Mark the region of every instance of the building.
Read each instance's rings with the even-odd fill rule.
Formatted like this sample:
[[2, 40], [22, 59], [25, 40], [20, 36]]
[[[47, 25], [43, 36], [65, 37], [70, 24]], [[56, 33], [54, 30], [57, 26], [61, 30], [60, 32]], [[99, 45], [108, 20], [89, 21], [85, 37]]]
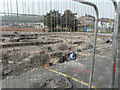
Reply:
[[78, 22], [79, 22], [78, 26], [81, 27], [93, 27], [95, 19], [95, 17], [91, 15], [87, 15], [87, 14], [84, 16], [82, 16], [78, 18]]
[[71, 27], [70, 30], [67, 26], [67, 28], [63, 28], [62, 26], [57, 25], [55, 29], [54, 27], [54, 31], [63, 32], [71, 32]]
[[34, 23], [34, 27], [36, 28], [43, 29], [41, 28], [46, 28], [46, 27], [43, 22], [36, 22], [38, 23]]
[[114, 20], [113, 19], [105, 18], [100, 18], [98, 22], [98, 27], [102, 28], [103, 29], [113, 29], [114, 25]]

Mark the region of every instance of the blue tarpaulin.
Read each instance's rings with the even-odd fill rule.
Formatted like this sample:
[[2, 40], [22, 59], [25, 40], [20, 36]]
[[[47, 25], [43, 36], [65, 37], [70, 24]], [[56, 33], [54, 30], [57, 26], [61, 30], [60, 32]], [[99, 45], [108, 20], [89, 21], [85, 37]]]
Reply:
[[84, 27], [83, 30], [85, 32], [87, 32], [87, 29], [93, 29], [90, 27]]
[[[83, 27], [83, 32], [87, 32], [89, 28], [90, 29], [94, 29], [90, 27]], [[99, 26], [98, 29], [101, 29]]]

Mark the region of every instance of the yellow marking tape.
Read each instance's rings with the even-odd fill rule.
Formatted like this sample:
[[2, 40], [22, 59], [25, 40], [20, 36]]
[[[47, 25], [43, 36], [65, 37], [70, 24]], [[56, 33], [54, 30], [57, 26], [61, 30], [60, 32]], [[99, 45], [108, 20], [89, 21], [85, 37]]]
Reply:
[[[60, 72], [58, 72], [54, 70], [48, 68], [44, 68], [52, 72], [56, 73], [65, 77], [71, 78], [73, 80], [82, 84], [86, 86], [89, 86], [89, 84], [79, 80], [75, 78], [73, 78], [70, 76]], [[95, 86], [91, 86], [91, 88], [95, 88], [93, 89], [97, 90]], [[2, 80], [3, 81], [7, 80], [9, 78]], [[34, 68], [33, 72], [35, 70]], [[100, 90], [100, 89], [99, 88], [99, 90]]]
[[[89, 86], [89, 84], [79, 80], [75, 78], [73, 78], [70, 76], [60, 72], [58, 72], [54, 70], [47, 68], [45, 69], [49, 69], [48, 70], [61, 75], [65, 77], [71, 78], [73, 80], [82, 84], [86, 86]], [[93, 89], [97, 90], [96, 87], [92, 86], [90, 87], [95, 88]]]

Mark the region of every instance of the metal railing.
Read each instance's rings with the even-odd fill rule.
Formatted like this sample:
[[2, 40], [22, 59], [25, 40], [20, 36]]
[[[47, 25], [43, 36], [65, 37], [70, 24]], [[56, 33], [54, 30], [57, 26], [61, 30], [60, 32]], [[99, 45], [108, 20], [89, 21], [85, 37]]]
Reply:
[[76, 1], [84, 4], [89, 5], [93, 7], [94, 7], [96, 14], [95, 22], [94, 27], [94, 37], [93, 50], [93, 58], [91, 64], [91, 70], [89, 84], [89, 88], [91, 88], [93, 75], [94, 68], [95, 56], [96, 45], [97, 35], [97, 30], [98, 24], [99, 14], [97, 6], [93, 3], [81, 0], [74, 0]]
[[[1, 40], [2, 45], [1, 48], [8, 52], [10, 55], [10, 48], [14, 50], [15, 48], [19, 48], [20, 50], [20, 55], [23, 54], [23, 50], [26, 58], [27, 56], [31, 56], [27, 58], [22, 60], [17, 64], [16, 61], [18, 60], [16, 60], [11, 57], [9, 58], [13, 60], [8, 62], [11, 64], [11, 68], [9, 64], [5, 66], [0, 70], [12, 68], [14, 69], [9, 73], [11, 74], [8, 73], [8, 80], [6, 75], [3, 79], [3, 80], [5, 84], [4, 85], [5, 88], [9, 88], [10, 81], [9, 76], [9, 75], [14, 74], [12, 78], [14, 82], [13, 88], [20, 87], [25, 87], [24, 83], [25, 83], [23, 79], [25, 78], [24, 73], [26, 71], [29, 75], [29, 84], [31, 84], [31, 72], [39, 70], [41, 68], [48, 67], [51, 62], [49, 64], [48, 61], [53, 61], [53, 59], [57, 59], [60, 57], [61, 53], [66, 53], [66, 51], [64, 50], [68, 50], [67, 54], [69, 51], [70, 53], [71, 47], [73, 47], [73, 51], [77, 52], [76, 48], [77, 48], [81, 45], [75, 46], [77, 47], [71, 45], [70, 40], [72, 43], [79, 43], [77, 40], [80, 39], [79, 36], [83, 34], [83, 36], [87, 35], [91, 35], [91, 37], [94, 33], [94, 39], [91, 40], [91, 43], [93, 43], [93, 48], [85, 51], [84, 50], [80, 53], [82, 54], [82, 52], [87, 53], [91, 53], [85, 58], [90, 59], [91, 57], [88, 56], [93, 56], [89, 64], [91, 63], [90, 70], [88, 73], [90, 72], [89, 80], [90, 81], [86, 80], [86, 83], [78, 80], [79, 76], [75, 78], [73, 74], [73, 76], [67, 75], [68, 69], [71, 70], [69, 68], [62, 68], [67, 70], [65, 72], [64, 70], [60, 71], [58, 69], [58, 72], [51, 69], [51, 68], [47, 71], [51, 71], [53, 72], [69, 78], [82, 84], [88, 87], [90, 88], [88, 89], [94, 88], [98, 88], [93, 86], [93, 78], [95, 66], [98, 67], [95, 65], [96, 55], [97, 57], [96, 52], [99, 48], [103, 48], [108, 46], [103, 46], [101, 47], [97, 46], [98, 29], [99, 13], [97, 5], [93, 3], [82, 0], [72, 0], [72, 3], [64, 3], [65, 5], [60, 4], [63, 7], [59, 8], [59, 4], [56, 5], [50, 1], [44, 6], [40, 6], [42, 7], [41, 12], [45, 12], [43, 11], [46, 10], [48, 14], [49, 9], [53, 11], [53, 6], [63, 13], [63, 8], [67, 8], [68, 10], [72, 8], [72, 9], [75, 14], [75, 7], [78, 3], [75, 5], [76, 1], [77, 2], [93, 7], [96, 15], [94, 23], [94, 28], [92, 32], [92, 33], [79, 32], [79, 27], [78, 25], [76, 30], [76, 23], [75, 19], [70, 21], [67, 16], [63, 18], [61, 17], [60, 16], [61, 21], [58, 21], [59, 18], [49, 18], [44, 20], [46, 20], [43, 24], [49, 25], [50, 29], [49, 27], [50, 32], [45, 32], [46, 28], [42, 29], [36, 29], [35, 27], [29, 28], [13, 27], [15, 28], [3, 27], [1, 28], [4, 33], [3, 35], [2, 33], [2, 37], [8, 37], [13, 38], [16, 34], [16, 36], [20, 33], [19, 38], [24, 41], [22, 43], [16, 42], [11, 44], [10, 42], [6, 44], [6, 43]], [[115, 13], [114, 28], [112, 46], [112, 57], [106, 57], [112, 59], [112, 70], [111, 74], [112, 74], [110, 81], [111, 89], [114, 86], [116, 61], [117, 57], [117, 44], [120, 42], [117, 42], [118, 32], [118, 21], [119, 11], [116, 0], [112, 0], [113, 4], [115, 8]], [[30, 16], [34, 17], [37, 16], [41, 16], [39, 12], [39, 14], [30, 14], [22, 13], [24, 14], [19, 14], [19, 10], [18, 1], [16, 0], [16, 12], [18, 13], [14, 13], [9, 11], [9, 6], [7, 6], [8, 12], [6, 11], [5, 13], [5, 6], [8, 5], [8, 2], [3, 4], [4, 8], [4, 12], [0, 12], [1, 15], [6, 17], [10, 15], [16, 15], [14, 16], [18, 18], [16, 22], [21, 22], [20, 20], [20, 16], [25, 16], [25, 18], [29, 18], [26, 16]], [[52, 51], [48, 51], [47, 52], [48, 48], [46, 50], [47, 45], [50, 46], [49, 50], [53, 50], [50, 48], [57, 48], [61, 43], [65, 45], [66, 43], [67, 47], [66, 49], [66, 46], [61, 49], [57, 49]], [[44, 56], [44, 54], [48, 56], [43, 57], [49, 59], [46, 63], [40, 61], [40, 57]], [[78, 71], [79, 72], [77, 68], [73, 69], [69, 72], [76, 71], [76, 76]], [[16, 79], [17, 79], [21, 80], [19, 81], [20, 85], [16, 86]], [[26, 38], [30, 38], [31, 36], [32, 40], [30, 41], [26, 41]], [[8, 34], [7, 31], [14, 32], [14, 34]], [[75, 62], [79, 63], [78, 61], [84, 59], [85, 54], [82, 59], [81, 59], [81, 56], [77, 62]], [[28, 21], [34, 23], [39, 22], [39, 20], [37, 21]], [[37, 80], [39, 77], [38, 73], [35, 77]], [[75, 24], [73, 25], [69, 25], [71, 21]], [[35, 8], [33, 6], [32, 11], [34, 12]], [[4, 20], [3, 21], [7, 23], [9, 22], [5, 20]], [[77, 39], [73, 42], [72, 41], [77, 37]], [[20, 73], [21, 72], [22, 72], [22, 76], [21, 78]], [[35, 54], [40, 53], [40, 56]], [[33, 61], [29, 59], [32, 57]], [[7, 70], [3, 72], [10, 72]], [[79, 8], [77, 8], [78, 10], [78, 14], [79, 12]], [[26, 19], [24, 22], [27, 23]], [[50, 25], [49, 24], [48, 20], [50, 21]], [[4, 58], [8, 57], [6, 55]], [[48, 72], [48, 78], [49, 76], [50, 72], [49, 74]], [[83, 40], [88, 41], [86, 40], [82, 38]], [[28, 61], [28, 64], [25, 63]], [[57, 29], [57, 25], [58, 23], [58, 27]], [[31, 30], [31, 34], [29, 33]], [[104, 59], [106, 58], [104, 55]], [[67, 63], [71, 65], [73, 64]], [[63, 64], [67, 66], [67, 64]], [[23, 72], [21, 71], [23, 68]], [[23, 40], [24, 37], [25, 41]], [[30, 53], [31, 55], [27, 54]], [[82, 69], [80, 72], [83, 71]], [[38, 40], [35, 39], [38, 38]], [[42, 46], [45, 45], [45, 47]], [[20, 70], [20, 72], [19, 71], [16, 70]], [[40, 2], [41, 3], [44, 1]], [[64, 6], [67, 5], [69, 6]], [[8, 29], [10, 30], [5, 30]], [[20, 60], [19, 58], [18, 61]], [[43, 65], [40, 64], [42, 63]]]
[[[119, 11], [119, 24], [118, 37], [118, 55], [117, 53], [118, 57], [118, 76], [120, 75], [120, 2], [118, 3]], [[120, 88], [120, 78], [118, 77], [118, 88]]]
[[115, 17], [114, 26], [113, 39], [113, 43], [112, 47], [113, 45], [112, 50], [112, 60], [113, 58], [112, 65], [113, 63], [112, 68], [112, 76], [111, 83], [111, 87], [112, 89], [114, 85], [115, 75], [116, 62], [117, 56], [117, 47], [118, 41], [117, 43], [118, 31], [118, 26], [119, 28], [118, 21], [119, 11], [117, 3], [115, 0], [112, 0], [115, 10]]

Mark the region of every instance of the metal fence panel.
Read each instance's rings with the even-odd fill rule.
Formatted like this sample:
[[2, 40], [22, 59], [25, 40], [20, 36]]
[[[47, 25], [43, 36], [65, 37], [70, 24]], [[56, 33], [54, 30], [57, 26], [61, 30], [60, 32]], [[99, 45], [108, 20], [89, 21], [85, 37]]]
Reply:
[[[112, 53], [115, 49], [112, 50], [113, 24], [114, 19], [106, 18], [108, 14], [107, 7], [103, 8], [106, 10], [100, 11], [100, 16], [103, 11], [106, 11], [103, 16], [105, 18], [98, 18], [98, 14], [97, 5], [99, 9], [110, 4], [111, 2], [107, 3], [107, 2], [93, 2], [88, 3], [87, 1], [79, 3], [79, 0], [71, 1], [73, 0], [56, 0], [58, 1], [50, 0], [24, 0], [12, 2], [12, 0], [2, 1], [3, 10], [0, 11], [0, 16], [2, 17], [1, 34], [1, 43], [0, 41], [1, 46], [2, 60], [0, 65], [4, 65], [1, 69], [2, 73], [2, 87], [5, 88], [110, 88], [111, 79], [112, 69], [111, 65], [112, 59]], [[76, 54], [76, 60], [70, 60], [70, 56], [72, 56], [71, 51], [74, 51]], [[107, 25], [110, 21], [111, 23], [110, 29]], [[114, 26], [118, 24], [117, 22]], [[104, 19], [106, 23], [104, 23]], [[93, 6], [94, 8], [90, 7]], [[82, 4], [88, 4], [86, 5]]]
[[118, 3], [119, 11], [119, 22], [118, 26], [119, 24], [118, 35], [118, 88], [120, 88], [120, 77], [119, 79], [120, 71], [120, 2]]

